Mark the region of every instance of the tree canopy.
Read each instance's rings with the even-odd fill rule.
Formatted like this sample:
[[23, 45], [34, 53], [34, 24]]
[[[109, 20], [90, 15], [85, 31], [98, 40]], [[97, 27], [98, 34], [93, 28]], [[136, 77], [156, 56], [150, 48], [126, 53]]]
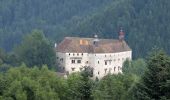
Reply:
[[15, 49], [17, 50], [15, 50], [18, 55], [20, 60], [26, 64], [26, 65], [31, 67], [32, 66], [39, 66], [39, 67], [43, 65], [48, 65], [50, 68], [55, 66], [56, 59], [55, 50], [54, 50], [52, 45], [50, 43], [45, 37], [41, 31], [40, 31], [34, 30], [36, 31], [31, 31], [33, 32], [25, 37], [24, 38], [21, 44], [22, 45], [20, 45]]

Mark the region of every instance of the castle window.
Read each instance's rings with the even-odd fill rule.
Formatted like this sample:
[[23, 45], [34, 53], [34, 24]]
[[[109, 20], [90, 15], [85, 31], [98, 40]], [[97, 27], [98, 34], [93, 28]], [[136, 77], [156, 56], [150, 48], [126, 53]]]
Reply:
[[118, 72], [120, 70], [120, 66], [118, 66]]
[[116, 67], [114, 67], [114, 71], [116, 71]]
[[75, 64], [75, 60], [71, 60], [71, 63], [74, 64]]
[[82, 55], [83, 57], [83, 52]]
[[98, 65], [100, 63], [98, 60]]
[[104, 69], [106, 75], [107, 70], [108, 69]]
[[77, 64], [78, 62], [80, 65], [81, 61], [82, 60], [77, 60]]
[[100, 73], [101, 72], [98, 72], [98, 76]]
[[73, 52], [73, 57], [75, 55]]
[[106, 55], [105, 56], [106, 58]]
[[63, 58], [61, 58], [60, 61], [63, 62]]
[[79, 56], [79, 53], [77, 53], [77, 56]]
[[107, 65], [107, 61], [105, 61], [105, 65]]
[[72, 68], [72, 71], [75, 71], [75, 68]]
[[69, 55], [70, 57], [70, 52]]

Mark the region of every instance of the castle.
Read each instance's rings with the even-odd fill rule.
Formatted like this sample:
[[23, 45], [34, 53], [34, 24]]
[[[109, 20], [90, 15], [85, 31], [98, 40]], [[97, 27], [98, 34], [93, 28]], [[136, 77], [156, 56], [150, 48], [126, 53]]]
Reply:
[[63, 41], [56, 46], [56, 52], [58, 65], [62, 70], [68, 74], [75, 72], [79, 72], [83, 70], [84, 68], [88, 66], [92, 68], [93, 70], [93, 76], [94, 78], [98, 78], [100, 79], [109, 73], [111, 74], [115, 74], [122, 73], [122, 67], [125, 60], [131, 60], [132, 58], [132, 51], [130, 47], [127, 44], [124, 39], [124, 34], [123, 30], [120, 30], [119, 35], [119, 39], [99, 39], [97, 35], [94, 36], [94, 38], [90, 38], [70, 37], [65, 37]]

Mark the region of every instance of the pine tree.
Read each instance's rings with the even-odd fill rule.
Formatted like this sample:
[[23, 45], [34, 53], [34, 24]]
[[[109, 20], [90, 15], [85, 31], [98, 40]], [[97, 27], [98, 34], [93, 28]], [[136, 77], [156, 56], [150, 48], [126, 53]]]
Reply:
[[170, 91], [167, 91], [166, 86], [167, 83], [170, 78], [170, 57], [166, 55], [166, 53], [161, 50], [162, 51], [157, 51], [151, 54], [149, 58], [148, 59], [147, 65], [148, 69], [142, 78], [140, 82], [136, 85], [135, 92], [134, 92], [137, 99], [142, 100], [151, 100], [170, 99], [170, 95], [168, 97], [168, 95], [170, 92]]

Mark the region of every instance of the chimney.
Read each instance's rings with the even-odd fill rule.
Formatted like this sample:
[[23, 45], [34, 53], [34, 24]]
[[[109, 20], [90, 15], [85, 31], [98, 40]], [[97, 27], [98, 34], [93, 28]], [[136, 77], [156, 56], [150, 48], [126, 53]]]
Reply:
[[94, 36], [93, 45], [98, 46], [99, 38], [98, 40], [98, 35], [96, 33]]
[[125, 34], [122, 28], [122, 26], [119, 32], [119, 40], [122, 41], [124, 40]]

